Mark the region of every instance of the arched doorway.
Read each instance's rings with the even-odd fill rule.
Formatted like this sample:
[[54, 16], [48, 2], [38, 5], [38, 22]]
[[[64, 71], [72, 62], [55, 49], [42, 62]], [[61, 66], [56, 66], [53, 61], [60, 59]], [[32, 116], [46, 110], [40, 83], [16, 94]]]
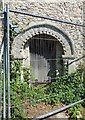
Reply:
[[[12, 45], [12, 53], [15, 59], [18, 59], [23, 60], [23, 65], [24, 67], [28, 67], [30, 66], [32, 67], [32, 71], [35, 79], [37, 79], [41, 81], [46, 80], [48, 80], [49, 76], [52, 78], [55, 78], [56, 76], [57, 70], [61, 76], [63, 73], [63, 65], [67, 63], [67, 61], [71, 62], [75, 57], [75, 48], [73, 40], [71, 40], [68, 36], [68, 35], [58, 28], [57, 28], [56, 24], [54, 24], [52, 25], [51, 23], [49, 24], [41, 22], [41, 23], [36, 24], [31, 24], [25, 31], [21, 33], [17, 36], [15, 38]], [[68, 66], [68, 71], [74, 71], [75, 69], [75, 64], [73, 65]], [[63, 62], [64, 60], [64, 64]]]
[[30, 58], [29, 56], [30, 59], [28, 59], [28, 64], [30, 60], [30, 65], [32, 70], [32, 74], [34, 77], [34, 79], [36, 79], [40, 81], [42, 81], [50, 79], [53, 81], [56, 78], [57, 74], [62, 75], [63, 73], [63, 62], [62, 55], [64, 54], [62, 45], [61, 45], [57, 39], [50, 35], [42, 34], [38, 34], [40, 35], [36, 35], [34, 36], [30, 39], [29, 40], [25, 45], [25, 48], [24, 49], [30, 48], [28, 50], [28, 54], [30, 54]]

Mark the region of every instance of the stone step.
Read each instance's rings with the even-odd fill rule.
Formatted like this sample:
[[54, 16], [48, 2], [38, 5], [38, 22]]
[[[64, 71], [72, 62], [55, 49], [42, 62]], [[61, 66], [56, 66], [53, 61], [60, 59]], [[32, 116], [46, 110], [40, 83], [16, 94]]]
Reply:
[[61, 113], [59, 113], [46, 119], [47, 120], [52, 119], [63, 120], [64, 119], [65, 120], [69, 120], [69, 116], [68, 116], [63, 112]]

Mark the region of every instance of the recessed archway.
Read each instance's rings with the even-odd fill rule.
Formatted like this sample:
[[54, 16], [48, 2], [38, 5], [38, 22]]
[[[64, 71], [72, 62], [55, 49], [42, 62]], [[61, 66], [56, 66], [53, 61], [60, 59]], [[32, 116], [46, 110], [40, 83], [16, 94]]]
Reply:
[[[34, 71], [35, 71], [34, 74], [35, 78], [40, 80], [41, 79], [42, 81], [42, 74], [41, 76], [39, 72], [44, 73], [40, 70], [42, 69], [37, 70], [38, 71], [36, 75], [36, 70], [39, 67], [34, 67], [33, 67], [32, 63], [35, 66], [38, 64], [40, 64], [39, 63], [35, 61], [40, 59], [39, 58], [43, 60], [43, 63], [44, 65], [47, 64], [47, 67], [41, 68], [45, 70], [43, 79], [48, 79], [49, 74], [48, 76], [49, 69], [47, 68], [50, 68], [51, 74], [54, 71], [58, 70], [60, 74], [62, 74], [63, 68], [63, 56], [67, 58], [73, 58], [71, 57], [75, 56], [75, 48], [72, 40], [62, 31], [53, 25], [43, 24], [37, 25], [31, 26], [26, 30], [22, 33], [17, 36], [14, 40], [12, 46], [12, 53], [14, 56], [14, 58], [23, 59], [23, 63], [25, 67], [29, 67], [27, 66], [32, 65]], [[59, 59], [57, 57], [60, 57], [62, 62], [62, 64], [60, 61], [56, 60], [53, 63], [51, 60], [51, 64], [50, 61], [49, 63], [47, 59], [52, 59], [52, 57], [50, 55], [48, 49], [48, 47], [46, 48], [45, 46], [48, 45], [49, 47], [51, 43], [52, 47], [52, 50], [54, 47], [53, 57], [54, 55], [55, 59]], [[43, 45], [37, 45], [38, 50], [36, 52], [36, 42], [37, 43], [41, 41], [37, 39], [43, 39], [41, 43], [44, 44], [44, 48], [44, 54], [43, 54], [40, 52], [43, 47]], [[51, 49], [50, 47], [50, 52], [52, 56], [52, 53]], [[56, 52], [59, 53], [60, 56], [57, 55]], [[56, 65], [56, 61], [61, 63], [59, 63]], [[35, 62], [34, 63], [32, 62], [32, 58]], [[51, 68], [52, 64], [54, 65], [52, 66], [56, 66], [56, 67], [52, 67]], [[35, 55], [37, 56], [36, 59], [34, 59], [35, 57]], [[39, 79], [38, 75], [39, 73], [40, 77]], [[50, 40], [45, 40], [45, 39], [49, 39]], [[31, 48], [32, 46], [33, 48], [32, 50]], [[36, 54], [35, 54], [35, 52], [38, 53]], [[52, 45], [55, 44], [55, 46]], [[49, 58], [48, 55], [48, 53], [49, 54]], [[59, 67], [57, 68], [57, 65]], [[55, 76], [56, 75], [52, 76], [55, 77]], [[54, 39], [53, 41], [51, 40]], [[62, 69], [61, 71], [59, 70]], [[47, 51], [45, 50], [47, 49]], [[61, 54], [60, 52], [61, 50]], [[30, 46], [31, 44], [31, 47]]]
[[16, 37], [15, 38], [12, 45], [12, 54], [13, 54], [15, 58], [23, 58], [23, 51], [22, 53], [25, 43], [34, 36], [37, 35], [42, 34], [46, 34], [52, 36], [58, 40], [61, 44], [63, 48], [65, 55], [66, 56], [70, 56], [70, 57], [74, 55], [75, 55], [75, 51], [74, 42], [67, 36], [69, 35], [66, 35], [63, 31], [58, 28], [53, 25], [55, 24], [51, 25], [45, 24], [42, 24], [38, 25], [30, 26], [28, 29], [24, 30], [24, 32], [20, 34]]
[[63, 47], [62, 46], [59, 42], [58, 40], [53, 37], [49, 35], [43, 34], [38, 34], [40, 35], [36, 35], [27, 41], [24, 47], [24, 54], [25, 56], [23, 57], [28, 58], [24, 60], [25, 66], [28, 66], [28, 61], [30, 61], [29, 66], [31, 67], [32, 73], [35, 79], [38, 79], [40, 81], [51, 79], [54, 80], [57, 75], [57, 74], [62, 75], [63, 75], [63, 60], [62, 55], [64, 55]]

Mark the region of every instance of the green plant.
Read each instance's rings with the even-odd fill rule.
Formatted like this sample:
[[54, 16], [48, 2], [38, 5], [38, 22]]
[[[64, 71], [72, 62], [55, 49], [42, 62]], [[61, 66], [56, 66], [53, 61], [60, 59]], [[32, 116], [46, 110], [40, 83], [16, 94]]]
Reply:
[[69, 109], [69, 112], [70, 118], [75, 119], [78, 117], [76, 116], [81, 116], [81, 114], [82, 106], [79, 104]]
[[[83, 98], [84, 98], [85, 94], [85, 90], [84, 86], [85, 82], [84, 80], [85, 76], [85, 70], [80, 68], [79, 67], [75, 73], [67, 74], [62, 77], [58, 77], [55, 82], [54, 82], [47, 87], [46, 93], [50, 95], [51, 97], [52, 95], [55, 96], [51, 99], [48, 99], [47, 102], [52, 104], [56, 104], [57, 102], [58, 101], [59, 101], [65, 104], [69, 104], [77, 101]], [[77, 115], [80, 114], [81, 105], [78, 105], [70, 109], [70, 115], [72, 118], [76, 118]], [[82, 74], [83, 72], [83, 76], [82, 78]]]
[[[37, 102], [45, 102], [50, 104], [55, 105], [61, 102], [65, 104], [67, 104], [75, 102], [83, 98], [84, 98], [85, 89], [84, 88], [84, 76], [85, 78], [84, 70], [79, 69], [74, 73], [70, 74], [66, 74], [66, 75], [61, 77], [57, 77], [56, 81], [50, 84], [49, 86], [45, 87], [39, 86], [31, 88], [29, 88], [29, 82], [28, 84], [29, 77], [33, 77], [32, 76], [30, 68], [22, 68], [22, 62], [19, 61], [21, 60], [12, 60], [11, 65], [11, 102], [13, 114], [12, 115], [13, 119], [14, 118], [16, 117], [22, 119], [27, 117], [28, 119], [28, 108], [29, 106], [33, 106], [37, 104], [39, 103]], [[76, 118], [76, 116], [80, 113], [81, 105], [79, 105], [74, 107], [69, 110], [69, 115], [70, 113], [71, 118]], [[21, 70], [23, 70], [23, 81], [21, 81]], [[83, 79], [82, 76], [82, 71], [83, 73]]]
[[78, 71], [69, 75], [66, 75], [62, 77], [57, 78], [56, 82], [54, 82], [48, 86], [46, 93], [49, 94], [55, 94], [57, 97], [58, 99], [59, 97], [60, 101], [66, 104], [68, 104], [76, 101], [82, 99], [80, 98], [84, 98], [84, 90], [83, 81], [81, 79], [81, 75]]
[[[22, 62], [19, 60], [14, 60], [12, 57], [11, 68], [11, 84], [10, 82], [11, 86], [11, 98], [12, 114], [12, 118], [20, 118], [18, 119], [24, 118], [28, 118], [28, 106], [36, 105], [39, 102], [41, 102], [37, 100], [39, 99], [43, 99], [44, 97], [44, 88], [43, 88], [40, 86], [32, 88], [29, 88], [29, 84], [28, 81], [30, 76], [32, 77], [30, 70], [30, 68], [22, 68], [21, 65], [22, 67]], [[21, 79], [21, 70], [23, 70], [23, 82]]]
[[[23, 115], [24, 105], [24, 99], [25, 93], [28, 87], [28, 83], [27, 82], [23, 82], [22, 84], [21, 77], [21, 65], [22, 65], [20, 61], [18, 60], [12, 60], [11, 67], [11, 84], [10, 82], [11, 86], [11, 102], [13, 114], [12, 116], [13, 118], [18, 117], [22, 116], [21, 117], [23, 118], [27, 116], [27, 114], [26, 109]], [[28, 75], [29, 77], [29, 74]]]
[[22, 67], [21, 70], [23, 71], [23, 75], [24, 81], [28, 82], [30, 80], [34, 80], [34, 78], [32, 74], [32, 68], [31, 67], [27, 68], [26, 67]]

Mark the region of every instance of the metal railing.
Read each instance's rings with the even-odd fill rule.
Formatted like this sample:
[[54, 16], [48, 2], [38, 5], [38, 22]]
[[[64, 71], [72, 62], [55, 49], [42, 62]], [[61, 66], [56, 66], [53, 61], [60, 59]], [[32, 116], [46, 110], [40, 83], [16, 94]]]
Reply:
[[[12, 118], [11, 117], [10, 112], [10, 30], [9, 25], [10, 27], [9, 18], [9, 13], [11, 12], [15, 13], [22, 14], [35, 17], [42, 18], [49, 20], [50, 20], [66, 24], [74, 25], [76, 26], [85, 27], [85, 25], [81, 24], [74, 23], [66, 21], [61, 20], [57, 20], [57, 19], [45, 16], [44, 16], [33, 14], [26, 12], [25, 12], [14, 10], [9, 9], [9, 8], [8, 4], [6, 7], [6, 11], [4, 13], [4, 21], [5, 19], [4, 24], [4, 30], [6, 27], [6, 30], [4, 34], [4, 86], [3, 93], [4, 91], [3, 104], [3, 117], [5, 120], [6, 116], [6, 79], [8, 82], [8, 88], [7, 86], [8, 90], [7, 92], [8, 96], [8, 107], [7, 105], [8, 109], [8, 119]], [[63, 111], [66, 111], [64, 110], [68, 109], [73, 106], [84, 101], [85, 101], [85, 99], [78, 101], [62, 108], [48, 113], [48, 114], [43, 115], [38, 117], [32, 120], [37, 120], [44, 119], [51, 116]], [[6, 33], [7, 31], [7, 35]], [[2, 52], [3, 54], [3, 51]]]
[[79, 24], [75, 23], [62, 20], [58, 20], [58, 19], [46, 16], [42, 16], [37, 14], [33, 14], [28, 12], [26, 12], [15, 10], [10, 9], [9, 11], [15, 13], [26, 15], [39, 18], [44, 18], [45, 19], [54, 21], [66, 24], [75, 25], [76, 26], [85, 27], [85, 25], [81, 24]]
[[0, 39], [0, 120], [2, 117], [3, 112], [2, 114], [3, 111], [3, 74], [2, 76], [3, 72], [3, 56], [4, 46], [3, 33], [3, 22], [4, 18], [3, 5], [3, 1], [0, 1], [0, 24], [1, 22], [0, 27], [0, 34], [1, 32]]
[[77, 104], [78, 104], [85, 101], [85, 99], [83, 99], [81, 100], [66, 106], [54, 111], [48, 113], [40, 116], [36, 118], [32, 119], [35, 120], [41, 120], [49, 117], [64, 111], [76, 105]]

